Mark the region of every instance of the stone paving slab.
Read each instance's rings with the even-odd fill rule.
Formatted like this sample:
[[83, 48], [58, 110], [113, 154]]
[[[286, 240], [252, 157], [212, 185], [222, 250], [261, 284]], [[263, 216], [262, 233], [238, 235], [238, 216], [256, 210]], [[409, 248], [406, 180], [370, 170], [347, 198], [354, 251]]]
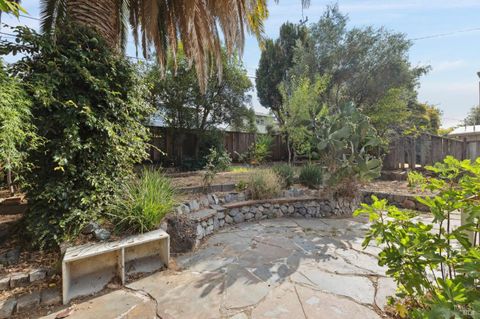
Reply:
[[[156, 308], [156, 302], [145, 295], [129, 291], [118, 290], [113, 292], [82, 303], [75, 306], [72, 314], [68, 316], [68, 319], [138, 319], [157, 319]], [[63, 310], [44, 317], [46, 319], [55, 319], [58, 314], [64, 311]]]
[[[163, 271], [129, 284], [126, 288], [147, 295], [155, 300], [157, 314], [164, 319], [207, 319], [220, 318], [251, 319], [256, 318], [375, 319], [382, 318], [383, 314], [380, 308], [385, 305], [387, 297], [395, 292], [395, 284], [385, 276], [384, 268], [378, 266], [375, 253], [379, 249], [373, 245], [363, 252], [361, 245], [368, 225], [366, 218], [350, 218], [346, 219], [275, 219], [243, 224], [223, 229], [206, 240], [197, 251], [176, 257], [178, 271]], [[96, 307], [105, 302], [101, 296], [85, 303]], [[120, 297], [109, 294], [111, 303], [121, 303]], [[112, 313], [100, 318], [111, 319], [118, 317]]]

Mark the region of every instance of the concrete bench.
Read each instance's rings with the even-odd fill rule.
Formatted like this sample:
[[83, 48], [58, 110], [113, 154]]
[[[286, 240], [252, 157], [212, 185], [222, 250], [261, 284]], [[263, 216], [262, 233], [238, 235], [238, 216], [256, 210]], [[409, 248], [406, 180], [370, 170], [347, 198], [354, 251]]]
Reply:
[[124, 286], [126, 276], [141, 273], [145, 273], [154, 271], [164, 267], [168, 267], [169, 259], [170, 239], [168, 234], [162, 230], [157, 230], [139, 235], [131, 236], [121, 240], [103, 243], [95, 243], [67, 248], [62, 264], [63, 298], [63, 303], [66, 304], [73, 298], [92, 294], [102, 290], [113, 279], [117, 277]]

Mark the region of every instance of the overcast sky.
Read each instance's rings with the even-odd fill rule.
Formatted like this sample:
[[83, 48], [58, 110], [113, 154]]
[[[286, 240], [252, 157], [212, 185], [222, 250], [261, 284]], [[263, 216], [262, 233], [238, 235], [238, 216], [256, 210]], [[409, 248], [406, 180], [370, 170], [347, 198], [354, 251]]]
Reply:
[[[340, 0], [338, 3], [341, 11], [349, 15], [349, 27], [373, 25], [377, 27], [384, 26], [391, 31], [403, 32], [411, 39], [416, 39], [410, 53], [410, 60], [413, 65], [431, 65], [433, 69], [420, 80], [419, 97], [420, 101], [437, 105], [443, 112], [443, 123], [445, 127], [456, 125], [464, 118], [471, 107], [478, 104], [479, 96], [479, 80], [476, 74], [480, 69], [480, 0]], [[269, 0], [270, 18], [265, 22], [267, 37], [277, 38], [280, 25], [285, 21], [298, 22], [302, 17], [301, 0], [280, 0], [278, 5], [273, 0]], [[260, 55], [260, 50], [254, 37], [247, 37], [243, 59], [249, 75], [254, 76]], [[303, 16], [308, 18], [309, 23], [318, 21], [326, 6], [336, 2], [320, 0], [311, 0], [311, 5], [303, 10]], [[2, 22], [12, 25], [25, 24], [38, 29], [38, 21], [21, 17], [19, 21], [13, 17], [3, 15]], [[38, 1], [23, 1], [23, 5], [32, 17], [38, 18]], [[254, 105], [257, 110], [265, 112], [254, 97]], [[129, 45], [128, 54], [135, 55], [135, 50], [133, 45]], [[3, 27], [2, 32], [9, 32]], [[10, 56], [6, 61], [13, 61]]]

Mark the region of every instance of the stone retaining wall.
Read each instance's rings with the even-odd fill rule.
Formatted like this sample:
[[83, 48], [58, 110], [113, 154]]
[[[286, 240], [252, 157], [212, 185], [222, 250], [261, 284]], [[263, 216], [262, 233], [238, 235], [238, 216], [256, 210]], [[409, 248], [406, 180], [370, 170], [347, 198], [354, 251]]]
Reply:
[[378, 192], [363, 191], [358, 198], [319, 198], [318, 192], [301, 189], [291, 189], [283, 192], [283, 197], [279, 198], [253, 201], [249, 201], [247, 195], [242, 192], [235, 192], [229, 193], [220, 198], [213, 194], [206, 195], [197, 200], [193, 200], [180, 205], [176, 208], [176, 212], [169, 217], [163, 227], [171, 237], [171, 249], [174, 254], [195, 249], [203, 238], [228, 225], [232, 225], [244, 222], [282, 217], [313, 218], [349, 217], [359, 206], [360, 202], [371, 203], [371, 196], [374, 195], [381, 199], [387, 198], [389, 204], [402, 208], [428, 212], [428, 207], [418, 202], [414, 195], [394, 194]]
[[[209, 208], [200, 209], [199, 205], [192, 203], [185, 204], [178, 209], [177, 214], [171, 215], [165, 228], [171, 237], [171, 246], [172, 252], [177, 253], [188, 251], [198, 246], [198, 245], [203, 238], [226, 226], [250, 221], [284, 217], [307, 218], [319, 218], [344, 217], [351, 216], [353, 211], [357, 208], [360, 200], [323, 198], [303, 196], [292, 197], [279, 198], [262, 200], [221, 203], [218, 199], [218, 203], [210, 204]], [[190, 211], [185, 211], [186, 206]]]

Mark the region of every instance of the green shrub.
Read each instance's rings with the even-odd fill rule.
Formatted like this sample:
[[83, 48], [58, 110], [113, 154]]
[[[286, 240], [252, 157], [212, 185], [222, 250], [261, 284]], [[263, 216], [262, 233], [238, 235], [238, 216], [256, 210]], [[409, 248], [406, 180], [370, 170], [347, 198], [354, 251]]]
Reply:
[[270, 155], [270, 150], [272, 143], [272, 138], [268, 135], [257, 135], [255, 143], [251, 152], [251, 162], [254, 164], [261, 164], [265, 162]]
[[37, 149], [28, 153], [28, 159], [33, 165], [32, 171], [26, 176], [30, 185], [26, 190], [30, 208], [26, 216], [27, 231], [34, 245], [42, 247], [51, 246], [74, 237], [87, 222], [98, 219], [111, 208], [121, 190], [121, 186], [133, 175], [133, 165], [147, 158], [147, 144], [149, 133], [143, 124], [152, 111], [145, 100], [146, 90], [134, 65], [122, 56], [111, 51], [103, 39], [89, 28], [65, 24], [54, 40], [50, 34], [40, 35], [25, 27], [17, 27], [14, 31], [17, 35], [16, 42], [4, 44], [0, 47], [1, 53], [22, 52], [27, 54], [12, 68], [22, 79], [28, 94], [33, 98], [32, 113], [33, 123], [38, 129], [38, 134], [45, 142]]
[[273, 168], [274, 172], [278, 175], [282, 182], [282, 186], [285, 187], [290, 187], [294, 182], [294, 171], [292, 167], [290, 165], [286, 164], [281, 164], [283, 165], [275, 165]]
[[[480, 159], [472, 164], [469, 160], [460, 161], [448, 156], [443, 162], [427, 168], [435, 174], [436, 178], [425, 177], [422, 186], [438, 194], [434, 197], [416, 198], [429, 208], [432, 215], [432, 221], [428, 223], [419, 222], [416, 212], [399, 210], [397, 207], [388, 205], [386, 200], [379, 200], [374, 196], [372, 205], [362, 204], [362, 208], [356, 211], [354, 215], [363, 214], [368, 215], [372, 224], [363, 243], [365, 248], [373, 239], [384, 248], [379, 254], [379, 264], [388, 268], [387, 274], [395, 280], [399, 289], [398, 300], [395, 308], [401, 312], [401, 317], [418, 319], [429, 318], [480, 318], [480, 231], [478, 227], [480, 220], [478, 197], [480, 181]], [[461, 227], [452, 227], [452, 215], [461, 211], [465, 222]]]
[[419, 173], [414, 171], [410, 171], [407, 175], [407, 179], [408, 187], [413, 188], [420, 186], [424, 182], [424, 178], [422, 174]]
[[317, 148], [320, 155], [322, 166], [326, 168], [326, 180], [333, 189], [338, 185], [348, 185], [352, 187], [358, 188], [358, 182], [367, 181], [380, 176], [382, 164], [381, 156], [379, 156], [381, 149], [386, 146], [384, 142], [380, 137], [367, 116], [360, 112], [358, 108], [350, 102], [341, 106], [333, 112], [333, 108], [323, 107], [316, 119], [318, 125], [315, 130], [315, 135], [318, 143]]
[[322, 185], [323, 179], [323, 169], [319, 166], [310, 163], [302, 167], [299, 176], [299, 180], [301, 184], [310, 188], [317, 188]]
[[248, 182], [244, 181], [245, 180], [240, 180], [235, 186], [235, 190], [241, 192], [241, 191], [245, 191], [248, 187]]
[[247, 189], [251, 195], [252, 199], [264, 199], [271, 198], [276, 196], [280, 193], [281, 189], [281, 182], [279, 178], [276, 173], [271, 170], [267, 169], [257, 171], [251, 175], [249, 180]]
[[203, 181], [204, 187], [210, 186], [213, 180], [217, 173], [228, 170], [231, 164], [231, 159], [229, 155], [225, 150], [219, 151], [213, 147], [209, 149], [209, 153], [206, 157], [205, 173], [204, 172]]
[[159, 224], [163, 217], [172, 210], [175, 203], [175, 191], [169, 179], [160, 172], [152, 170], [145, 170], [139, 179], [135, 179], [125, 184], [122, 195], [115, 204], [112, 213], [108, 214], [111, 220], [119, 231], [137, 232], [141, 233], [155, 229]]
[[8, 186], [12, 194], [14, 193], [14, 181], [12, 176], [16, 176], [17, 181], [22, 179], [21, 172], [27, 170], [31, 167], [27, 161], [27, 151], [36, 147], [39, 142], [38, 136], [36, 134], [36, 129], [32, 123], [31, 112], [31, 100], [17, 79], [8, 75], [3, 65], [3, 61], [0, 58], [0, 170], [1, 175], [5, 174]]

